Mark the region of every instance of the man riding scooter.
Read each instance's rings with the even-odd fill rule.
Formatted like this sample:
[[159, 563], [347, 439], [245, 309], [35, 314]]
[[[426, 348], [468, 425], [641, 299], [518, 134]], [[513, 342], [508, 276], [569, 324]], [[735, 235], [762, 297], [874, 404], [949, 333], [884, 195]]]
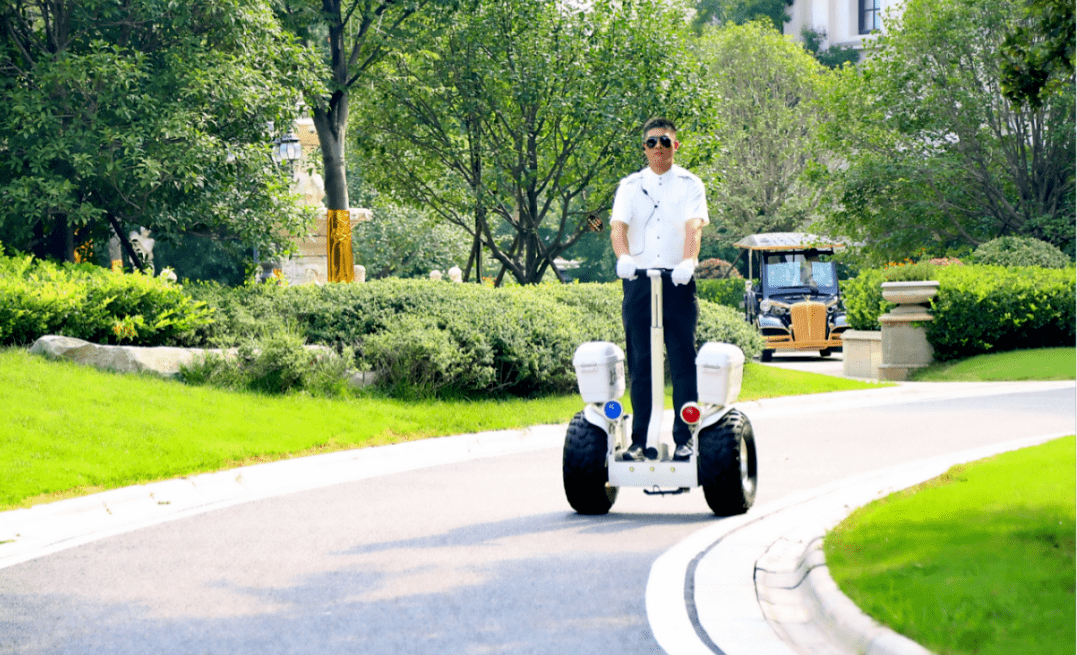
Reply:
[[[610, 219], [612, 248], [617, 257], [617, 274], [623, 281], [622, 317], [625, 329], [628, 371], [631, 379], [630, 396], [635, 414], [632, 432], [632, 443], [623, 456], [623, 460], [640, 461], [657, 455], [646, 450], [647, 432], [652, 410], [663, 412], [663, 407], [653, 408], [651, 399], [650, 282], [646, 277], [636, 275], [637, 269], [668, 269], [670, 274], [662, 276], [664, 338], [672, 376], [674, 408], [697, 400], [696, 355], [695, 343], [698, 308], [694, 275], [700, 248], [702, 229], [709, 221], [704, 184], [698, 177], [673, 162], [679, 146], [673, 121], [663, 118], [652, 118], [643, 126], [643, 148], [648, 160], [647, 167], [622, 179], [617, 190]], [[691, 430], [678, 413], [673, 425], [674, 461], [688, 461], [692, 455]]]

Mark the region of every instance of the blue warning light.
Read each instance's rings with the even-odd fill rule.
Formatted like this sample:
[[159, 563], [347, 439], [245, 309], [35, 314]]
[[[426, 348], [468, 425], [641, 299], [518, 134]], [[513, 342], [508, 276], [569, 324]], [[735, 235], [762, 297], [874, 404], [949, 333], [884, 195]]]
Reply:
[[606, 417], [610, 420], [615, 420], [621, 417], [623, 410], [622, 404], [617, 401], [609, 401], [604, 406], [604, 412]]

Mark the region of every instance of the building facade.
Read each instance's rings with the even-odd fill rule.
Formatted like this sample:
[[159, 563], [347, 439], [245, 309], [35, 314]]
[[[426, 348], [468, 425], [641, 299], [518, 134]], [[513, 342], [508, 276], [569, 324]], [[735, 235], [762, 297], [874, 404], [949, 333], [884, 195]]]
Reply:
[[822, 49], [833, 47], [852, 47], [862, 50], [871, 42], [873, 32], [885, 31], [884, 16], [901, 4], [901, 0], [794, 0], [793, 6], [786, 10], [791, 19], [784, 25], [783, 33], [800, 40], [803, 30], [809, 29], [825, 35], [821, 45]]

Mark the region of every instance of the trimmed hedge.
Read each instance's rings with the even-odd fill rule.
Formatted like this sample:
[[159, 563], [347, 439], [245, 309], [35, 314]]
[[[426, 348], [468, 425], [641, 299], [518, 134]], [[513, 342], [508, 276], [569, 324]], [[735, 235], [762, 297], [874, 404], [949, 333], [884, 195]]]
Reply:
[[[930, 302], [934, 320], [928, 325], [927, 338], [935, 350], [935, 358], [942, 362], [984, 353], [1030, 348], [1073, 346], [1075, 337], [1075, 270], [1032, 267], [1012, 267], [968, 265], [939, 267], [935, 273], [940, 284], [938, 295]], [[879, 330], [878, 317], [893, 307], [882, 298], [881, 285], [884, 279], [882, 270], [863, 270], [857, 278], [844, 282], [845, 305], [850, 325], [857, 330]]]
[[26, 345], [46, 334], [64, 335], [98, 343], [152, 346], [170, 343], [179, 336], [209, 322], [209, 311], [184, 294], [181, 287], [162, 278], [153, 278], [140, 274], [122, 274], [89, 264], [56, 264], [31, 257], [0, 257], [0, 345]]
[[875, 331], [880, 330], [878, 317], [888, 312], [892, 305], [883, 299], [881, 291], [881, 285], [885, 280], [881, 269], [864, 269], [855, 277], [841, 282], [841, 287], [843, 302], [846, 312], [846, 319], [852, 329], [856, 330]]
[[971, 261], [976, 264], [1002, 266], [1034, 266], [1046, 268], [1064, 269], [1073, 265], [1073, 260], [1054, 245], [1031, 237], [1004, 236], [984, 243], [977, 247], [972, 256]]
[[[188, 291], [214, 309], [216, 322], [198, 330], [199, 345], [228, 346], [285, 326], [296, 326], [309, 342], [328, 345], [337, 349], [354, 348], [359, 365], [381, 373], [384, 385], [399, 395], [465, 394], [503, 392], [519, 395], [572, 391], [576, 384], [571, 359], [578, 344], [598, 339], [624, 345], [619, 283], [526, 286], [499, 288], [417, 280], [385, 279], [364, 284], [291, 287], [253, 285], [232, 289], [207, 285], [189, 287]], [[698, 340], [721, 340], [737, 344], [751, 358], [762, 348], [759, 337], [735, 310], [701, 301]]]
[[[269, 283], [230, 288], [212, 284], [177, 285], [160, 278], [117, 273], [89, 264], [54, 264], [27, 258], [0, 258], [0, 345], [25, 345], [46, 334], [60, 334], [99, 343], [152, 346], [237, 347], [250, 350], [249, 365], [266, 369], [265, 382], [240, 382], [244, 385], [286, 390], [300, 384], [293, 372], [307, 366], [288, 354], [300, 352], [302, 343], [325, 345], [354, 357], [359, 366], [381, 372], [384, 386], [399, 395], [469, 394], [499, 392], [521, 395], [573, 391], [576, 381], [571, 359], [578, 344], [598, 339], [624, 345], [619, 283], [494, 288], [417, 280], [388, 279], [365, 284], [288, 287]], [[750, 358], [761, 351], [761, 340], [736, 310], [701, 300], [698, 339], [734, 342]], [[276, 364], [250, 358], [269, 349], [285, 361]], [[205, 369], [191, 375], [224, 379], [233, 372]]]
[[742, 309], [745, 292], [745, 280], [741, 278], [727, 278], [723, 279], [696, 279], [698, 297], [702, 300], [729, 307], [736, 310]]
[[1074, 269], [1047, 269], [1036, 267], [965, 266], [948, 268], [941, 270], [939, 295], [932, 302], [933, 320], [928, 327], [927, 338], [935, 349], [936, 360], [943, 361], [964, 358], [983, 353], [1023, 349], [1074, 345], [1077, 298]]

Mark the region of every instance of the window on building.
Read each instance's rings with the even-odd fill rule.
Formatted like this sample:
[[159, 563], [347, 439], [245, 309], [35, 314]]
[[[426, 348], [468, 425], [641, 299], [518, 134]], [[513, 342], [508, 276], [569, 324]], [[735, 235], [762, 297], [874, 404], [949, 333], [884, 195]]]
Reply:
[[858, 0], [859, 30], [859, 34], [866, 34], [881, 28], [880, 4], [881, 0]]

